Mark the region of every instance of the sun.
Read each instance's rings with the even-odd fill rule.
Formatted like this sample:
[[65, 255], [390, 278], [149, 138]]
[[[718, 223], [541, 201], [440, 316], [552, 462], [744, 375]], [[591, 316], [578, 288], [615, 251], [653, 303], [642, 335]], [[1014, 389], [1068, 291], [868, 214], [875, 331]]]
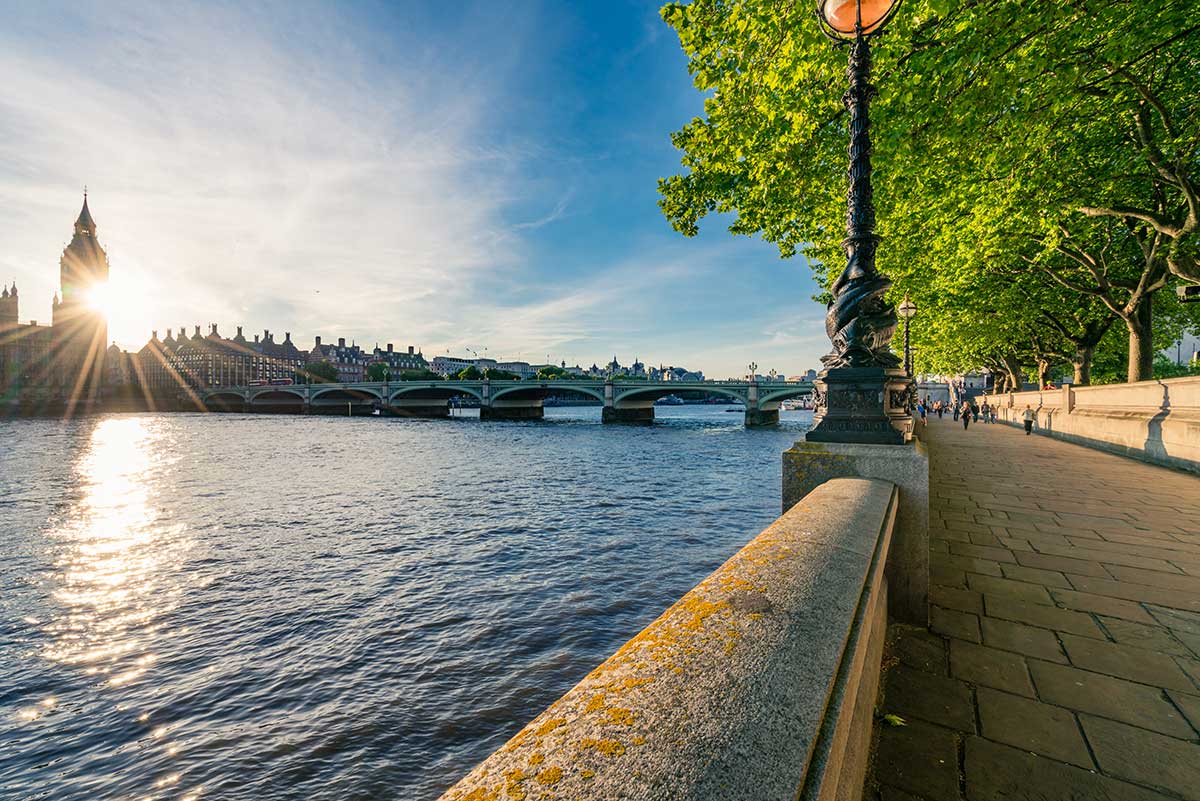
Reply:
[[104, 317], [108, 324], [108, 338], [127, 348], [138, 349], [148, 336], [152, 306], [144, 289], [131, 280], [120, 283], [112, 281], [94, 284], [82, 294], [84, 305], [92, 311]]
[[83, 298], [85, 306], [92, 311], [100, 314], [110, 321], [113, 317], [113, 294], [107, 282], [94, 284], [85, 291]]

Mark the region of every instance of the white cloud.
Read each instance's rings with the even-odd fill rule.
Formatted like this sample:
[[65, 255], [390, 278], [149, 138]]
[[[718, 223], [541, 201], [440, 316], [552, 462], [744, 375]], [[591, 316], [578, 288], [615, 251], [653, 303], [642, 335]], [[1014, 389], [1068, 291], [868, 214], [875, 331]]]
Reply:
[[[386, 42], [329, 12], [240, 11], [234, 6], [171, 6], [97, 9], [70, 35], [51, 20], [37, 20], [0, 38], [0, 113], [7, 121], [0, 130], [0, 201], [4, 209], [24, 207], [26, 215], [0, 214], [0, 238], [10, 248], [0, 269], [21, 274], [28, 317], [55, 289], [57, 249], [69, 234], [81, 183], [91, 184], [91, 205], [113, 265], [115, 284], [135, 285], [155, 301], [112, 326], [127, 346], [137, 346], [151, 328], [217, 321], [333, 334], [335, 330], [394, 331], [414, 313], [414, 299], [432, 294], [455, 296], [474, 271], [504, 269], [516, 261], [522, 245], [501, 219], [522, 154], [483, 146], [491, 86], [476, 74], [456, 74], [417, 41]], [[385, 70], [375, 64], [383, 58], [398, 61]]]

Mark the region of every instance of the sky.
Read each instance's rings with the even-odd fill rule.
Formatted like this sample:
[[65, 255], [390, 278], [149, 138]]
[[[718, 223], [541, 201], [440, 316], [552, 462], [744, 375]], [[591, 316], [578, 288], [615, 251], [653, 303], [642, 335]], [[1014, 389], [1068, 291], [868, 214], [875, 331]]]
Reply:
[[702, 96], [692, 85], [677, 38], [658, 16], [659, 1], [328, 2], [0, 2], [0, 267], [0, 283], [19, 283], [22, 319], [48, 322], [61, 252], [69, 240], [86, 183], [99, 238], [110, 256], [111, 335], [123, 348], [140, 348], [152, 331], [217, 324], [222, 335], [289, 332], [300, 348], [342, 337], [362, 345], [418, 346], [428, 358], [445, 354], [588, 365], [613, 358], [696, 368], [715, 378], [745, 375], [748, 362], [789, 375], [816, 367], [829, 346], [810, 271], [802, 258], [782, 260], [769, 242], [728, 234], [728, 219], [710, 218], [692, 240], [675, 233], [657, 207], [656, 181], [681, 169], [669, 135], [702, 111]]

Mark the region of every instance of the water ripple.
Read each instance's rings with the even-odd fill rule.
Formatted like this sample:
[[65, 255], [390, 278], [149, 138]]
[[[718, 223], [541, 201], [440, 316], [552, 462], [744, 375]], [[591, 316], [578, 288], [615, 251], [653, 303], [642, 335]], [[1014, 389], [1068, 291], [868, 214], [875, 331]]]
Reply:
[[721, 407], [671, 407], [651, 429], [600, 425], [596, 408], [549, 410], [545, 423], [497, 423], [223, 415], [118, 415], [69, 422], [0, 420], [0, 695], [0, 799], [107, 799], [432, 799], [776, 517], [779, 503], [779, 453], [804, 431], [807, 416], [787, 413], [779, 430], [748, 431]]

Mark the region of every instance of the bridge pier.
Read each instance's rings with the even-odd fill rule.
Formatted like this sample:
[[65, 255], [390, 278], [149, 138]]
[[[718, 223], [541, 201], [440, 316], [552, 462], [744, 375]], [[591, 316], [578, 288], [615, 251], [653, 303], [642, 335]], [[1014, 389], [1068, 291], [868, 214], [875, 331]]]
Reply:
[[450, 417], [450, 410], [448, 405], [389, 405], [385, 407], [387, 416], [407, 418], [426, 418], [433, 419]]
[[382, 407], [384, 414], [394, 417], [413, 418], [445, 418], [450, 417], [450, 407], [447, 399], [413, 398], [396, 398], [384, 403]]
[[763, 409], [747, 406], [745, 413], [745, 427], [764, 427], [779, 424], [779, 411], [778, 407], [771, 409]]
[[484, 421], [497, 420], [540, 420], [544, 418], [544, 410], [541, 404], [535, 405], [505, 405], [497, 404], [480, 407], [480, 419]]
[[624, 408], [612, 406], [604, 406], [602, 412], [602, 422], [606, 424], [615, 423], [638, 425], [651, 425], [654, 421], [654, 408], [652, 404], [646, 406], [630, 407]]

